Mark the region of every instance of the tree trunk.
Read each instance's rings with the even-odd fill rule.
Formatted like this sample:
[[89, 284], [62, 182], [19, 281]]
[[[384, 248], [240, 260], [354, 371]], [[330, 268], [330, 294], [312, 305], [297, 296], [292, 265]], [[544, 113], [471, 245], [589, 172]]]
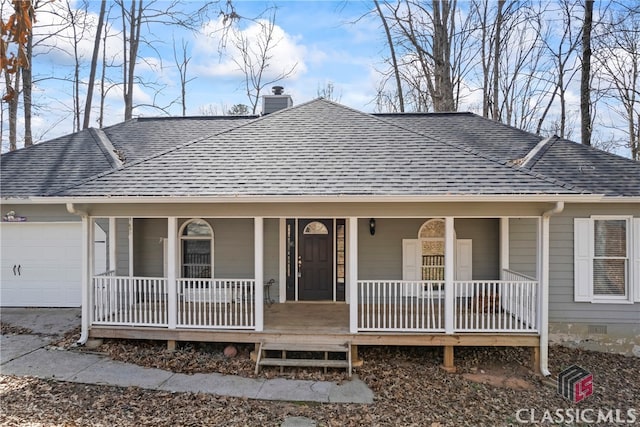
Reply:
[[11, 74], [5, 72], [6, 86], [9, 92], [13, 94], [7, 101], [9, 113], [9, 150], [14, 152], [17, 148], [17, 117], [19, 97], [20, 75], [21, 67], [17, 67], [16, 71], [13, 75], [15, 80], [12, 83]]
[[125, 55], [125, 61], [123, 66], [124, 80], [124, 89], [123, 93], [125, 106], [124, 115], [124, 119], [128, 120], [132, 119], [133, 107], [133, 95], [135, 72], [135, 67], [137, 59], [137, 54], [140, 38], [141, 25], [143, 12], [143, 0], [138, 0], [138, 5], [136, 8], [136, 0], [132, 0], [129, 15], [129, 30], [128, 47], [125, 39], [125, 50], [128, 50], [128, 63], [126, 60], [126, 52]]
[[499, 79], [500, 75], [499, 71], [501, 48], [501, 28], [503, 24], [503, 16], [502, 12], [505, 0], [499, 0], [498, 5], [495, 24], [494, 56], [493, 73], [493, 110], [492, 114], [494, 120], [500, 120], [499, 95]]
[[591, 145], [591, 111], [590, 90], [591, 68], [591, 41], [592, 19], [594, 0], [586, 0], [585, 4], [584, 19], [582, 33], [582, 61], [581, 84], [580, 92], [581, 130], [581, 142], [586, 145]]
[[105, 13], [106, 5], [106, 0], [102, 0], [98, 20], [92, 55], [88, 85], [84, 111], [84, 115], [82, 128], [85, 129], [89, 128], [93, 93], [96, 73], [97, 63], [100, 47], [101, 36]]
[[[24, 116], [24, 146], [27, 147], [33, 145], [32, 128], [32, 74], [31, 67], [22, 67], [23, 96]], [[33, 41], [32, 34], [29, 34], [26, 46], [26, 54], [30, 65], [32, 61]]]
[[385, 32], [390, 51], [392, 63], [393, 71], [396, 83], [396, 87], [399, 105], [399, 111], [404, 112], [405, 110], [403, 93], [399, 69], [393, 41], [389, 27], [382, 11], [377, 0], [373, 0], [383, 25]]
[[433, 12], [433, 46], [435, 93], [432, 95], [435, 112], [441, 112], [454, 111], [453, 86], [451, 76], [450, 45], [448, 23], [450, 15], [455, 8], [455, 0], [453, 5], [447, 0], [432, 0]]

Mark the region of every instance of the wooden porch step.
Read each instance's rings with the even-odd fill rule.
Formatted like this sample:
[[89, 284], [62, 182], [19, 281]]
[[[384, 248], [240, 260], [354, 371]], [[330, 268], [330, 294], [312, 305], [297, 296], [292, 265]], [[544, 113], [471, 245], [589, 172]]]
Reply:
[[[352, 375], [351, 342], [339, 343], [296, 343], [268, 342], [262, 341], [260, 345], [257, 356], [255, 373], [258, 374], [261, 366], [280, 366], [282, 371], [284, 367], [320, 367], [325, 369], [330, 368], [344, 368], [348, 370], [349, 378]], [[287, 352], [295, 353], [300, 352], [323, 353], [325, 359], [307, 358], [287, 358]], [[332, 360], [328, 359], [328, 353], [345, 353], [345, 360]], [[266, 351], [281, 351], [281, 358], [266, 357]]]

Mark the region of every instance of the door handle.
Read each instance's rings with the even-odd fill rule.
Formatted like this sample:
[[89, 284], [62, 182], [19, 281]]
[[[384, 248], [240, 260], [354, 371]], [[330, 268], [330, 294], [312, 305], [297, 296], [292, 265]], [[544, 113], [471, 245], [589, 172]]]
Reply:
[[21, 276], [21, 265], [18, 265], [18, 275]]
[[17, 267], [14, 263], [13, 270], [14, 276], [18, 275], [16, 273], [16, 267]]
[[300, 254], [298, 257], [298, 277], [301, 277], [302, 275], [302, 259]]

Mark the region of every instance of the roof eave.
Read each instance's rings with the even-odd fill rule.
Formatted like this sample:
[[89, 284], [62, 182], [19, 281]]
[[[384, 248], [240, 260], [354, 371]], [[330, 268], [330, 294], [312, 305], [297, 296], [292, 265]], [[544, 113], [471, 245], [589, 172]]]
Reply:
[[405, 196], [393, 195], [336, 195], [250, 196], [240, 195], [218, 196], [108, 196], [44, 197], [12, 198], [2, 199], [2, 204], [64, 204], [69, 202], [84, 204], [112, 204], [187, 203], [289, 203], [293, 202], [302, 203], [361, 203], [365, 202], [396, 203], [413, 203], [428, 202], [432, 203], [479, 202], [553, 202], [562, 201], [570, 203], [596, 203], [600, 202], [639, 203], [640, 197], [606, 197], [600, 194], [514, 194], [512, 195], [409, 195]]

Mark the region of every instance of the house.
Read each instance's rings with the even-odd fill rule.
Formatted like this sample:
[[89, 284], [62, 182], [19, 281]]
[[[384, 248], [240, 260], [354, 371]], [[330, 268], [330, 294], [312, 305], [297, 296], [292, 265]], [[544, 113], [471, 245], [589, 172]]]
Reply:
[[1, 156], [2, 214], [11, 213], [2, 224], [2, 305], [83, 306], [82, 339], [102, 337], [200, 341], [315, 344], [340, 342], [357, 351], [357, 345], [402, 345], [443, 346], [445, 368], [453, 370], [455, 346], [530, 346], [536, 368], [548, 375], [547, 350], [550, 339], [640, 356], [640, 163], [556, 137], [542, 138], [469, 113], [415, 114], [367, 114], [320, 98], [294, 107], [288, 95], [270, 95], [264, 102], [289, 107], [259, 117], [139, 118], [99, 130], [93, 128]]

